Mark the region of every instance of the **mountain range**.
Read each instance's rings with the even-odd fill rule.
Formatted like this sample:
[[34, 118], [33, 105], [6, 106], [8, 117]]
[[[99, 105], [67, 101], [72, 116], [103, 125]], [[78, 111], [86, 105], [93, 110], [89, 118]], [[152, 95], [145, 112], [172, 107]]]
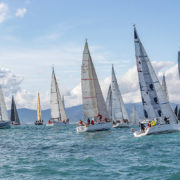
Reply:
[[[28, 123], [34, 123], [36, 121], [37, 117], [37, 111], [35, 110], [23, 108], [19, 108], [21, 109], [18, 109], [18, 112], [21, 123], [25, 124]], [[68, 117], [69, 118], [71, 123], [74, 123], [80, 120], [81, 119], [83, 119], [83, 109], [82, 105], [77, 105], [79, 106], [75, 106], [66, 108], [66, 112]], [[128, 114], [130, 114], [133, 106], [134, 104], [136, 107], [137, 112], [140, 118], [143, 119], [143, 113], [142, 104], [140, 103], [132, 104], [134, 103], [128, 103], [130, 104], [125, 104]], [[50, 109], [45, 109], [47, 110], [42, 110], [42, 116], [44, 121], [47, 122], [50, 118]], [[172, 103], [171, 105], [173, 109], [173, 111], [176, 105]], [[10, 116], [10, 109], [8, 112]]]

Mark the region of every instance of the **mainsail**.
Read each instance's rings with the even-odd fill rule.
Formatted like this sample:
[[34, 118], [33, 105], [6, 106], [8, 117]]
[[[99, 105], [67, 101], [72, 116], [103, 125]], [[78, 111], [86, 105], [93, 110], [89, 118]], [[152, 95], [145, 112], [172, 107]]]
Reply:
[[86, 41], [83, 53], [83, 57], [81, 71], [81, 85], [82, 91], [83, 111], [84, 117], [85, 119], [89, 118], [93, 118], [97, 116], [98, 116], [98, 114], [102, 115], [102, 117], [107, 118], [109, 118], [109, 116], [104, 99], [100, 86], [95, 70], [91, 57], [89, 50], [87, 41]]
[[[161, 85], [158, 79], [150, 61], [146, 52], [140, 40], [135, 27], [134, 28], [134, 33], [135, 49], [137, 68], [140, 88], [145, 118], [154, 119], [152, 118], [163, 117], [159, 119], [161, 119], [165, 117], [169, 118], [170, 123], [177, 123], [177, 119], [168, 101], [165, 91], [163, 90]], [[164, 123], [164, 121], [161, 122]]]
[[129, 120], [128, 114], [125, 108], [125, 107], [121, 94], [117, 81], [114, 70], [114, 68], [112, 65], [112, 78], [111, 82], [112, 98], [112, 119], [113, 121], [127, 119], [125, 120]]
[[51, 119], [53, 119], [55, 121], [66, 121], [67, 119], [67, 118], [61, 97], [59, 89], [55, 75], [54, 71], [54, 67], [52, 72], [51, 87], [51, 93], [50, 97], [51, 113]]
[[178, 51], [178, 67], [179, 77], [180, 79], [180, 51]]
[[40, 99], [40, 95], [38, 91], [37, 107], [37, 121], [42, 121], [42, 115], [41, 110]]
[[10, 119], [11, 117], [11, 122], [15, 123], [20, 124], [20, 122], [18, 114], [16, 107], [15, 100], [14, 102], [14, 98], [12, 95], [12, 99], [11, 110], [11, 115]]
[[0, 121], [10, 121], [8, 116], [8, 112], [7, 111], [5, 102], [2, 90], [1, 85], [0, 88]]
[[168, 101], [169, 99], [168, 92], [166, 82], [165, 75], [163, 73], [162, 86], [162, 87], [166, 94]]
[[139, 121], [139, 117], [136, 110], [136, 106], [134, 104], [132, 110], [132, 111], [130, 115], [130, 122], [133, 124], [137, 124]]

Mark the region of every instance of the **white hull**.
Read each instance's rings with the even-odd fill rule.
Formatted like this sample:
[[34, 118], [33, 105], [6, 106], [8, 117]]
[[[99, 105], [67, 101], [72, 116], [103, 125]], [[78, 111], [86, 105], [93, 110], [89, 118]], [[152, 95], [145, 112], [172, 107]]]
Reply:
[[131, 126], [129, 124], [125, 123], [117, 123], [113, 125], [113, 128], [129, 128]]
[[45, 125], [49, 127], [56, 126], [63, 126], [68, 124], [70, 123], [57, 122], [53, 122], [52, 123], [48, 123]]
[[6, 128], [10, 128], [10, 126], [11, 122], [9, 121], [0, 121], [0, 127], [1, 129]]
[[154, 134], [165, 133], [180, 131], [180, 124], [164, 124], [162, 125], [156, 125], [149, 128], [146, 128], [144, 132], [140, 131], [135, 131], [134, 134], [135, 137], [140, 137], [142, 136]]
[[112, 129], [112, 122], [107, 122], [109, 123], [102, 123], [86, 126], [78, 126], [76, 129], [76, 130], [78, 133], [81, 132], [88, 132], [101, 131], [108, 130]]

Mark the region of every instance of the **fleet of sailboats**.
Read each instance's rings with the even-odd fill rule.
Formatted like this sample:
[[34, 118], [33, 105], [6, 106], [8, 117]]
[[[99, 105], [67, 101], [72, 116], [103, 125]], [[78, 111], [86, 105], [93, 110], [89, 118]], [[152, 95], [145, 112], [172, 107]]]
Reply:
[[[112, 66], [112, 71], [111, 82], [109, 86], [107, 97], [105, 102], [103, 95], [95, 69], [90, 53], [87, 41], [86, 40], [83, 52], [81, 71], [81, 84], [83, 108], [83, 122], [81, 119], [76, 129], [77, 132], [87, 132], [108, 130], [119, 127], [128, 127], [131, 125], [140, 125], [140, 130], [138, 131], [132, 130], [135, 137], [139, 137], [147, 135], [168, 132], [180, 131], [180, 109], [176, 106], [174, 113], [170, 105], [165, 75], [163, 76], [161, 85], [159, 81], [149, 58], [139, 37], [134, 25], [134, 34], [135, 52], [138, 76], [142, 102], [144, 115], [144, 121], [139, 117], [134, 104], [132, 108], [132, 111], [129, 116], [126, 109], [120, 90], [115, 73], [113, 65]], [[65, 109], [64, 96], [61, 96], [53, 67], [52, 72], [50, 96], [51, 118], [47, 123], [46, 126], [60, 126], [68, 124], [69, 120], [67, 117]], [[15, 103], [14, 97], [12, 95], [11, 116], [9, 119], [1, 86], [0, 87], [0, 128], [9, 128], [10, 124], [15, 125], [21, 125]], [[37, 125], [43, 125], [41, 106], [40, 101], [40, 94], [38, 91], [37, 104], [37, 119], [34, 124]], [[180, 50], [178, 53], [178, 66], [179, 78], [180, 76]]]
[[107, 110], [103, 95], [101, 89], [96, 73], [91, 57], [89, 50], [87, 41], [86, 40], [83, 53], [83, 57], [81, 69], [81, 82], [82, 96], [83, 106], [84, 122], [81, 121], [80, 125], [76, 128], [77, 132], [82, 132], [97, 131], [108, 130], [112, 128], [112, 123], [110, 119], [109, 118], [109, 114]]
[[50, 100], [51, 112], [51, 118], [46, 125], [47, 126], [59, 126], [64, 125], [69, 123], [69, 119], [68, 119], [65, 111], [64, 104], [62, 100], [58, 85], [55, 74], [54, 69], [53, 67], [52, 71], [51, 86]]
[[109, 87], [108, 93], [106, 101], [106, 105], [110, 116], [110, 118], [113, 122], [113, 127], [117, 128], [118, 127], [129, 127], [129, 117], [124, 104], [119, 87], [116, 77], [113, 65], [112, 67], [112, 72], [111, 85]]

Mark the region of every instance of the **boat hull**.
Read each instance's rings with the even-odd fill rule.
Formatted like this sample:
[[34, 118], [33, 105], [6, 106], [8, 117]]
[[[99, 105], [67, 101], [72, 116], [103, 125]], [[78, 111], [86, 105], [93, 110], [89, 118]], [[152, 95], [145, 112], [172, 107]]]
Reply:
[[19, 123], [12, 123], [12, 125], [22, 125]]
[[129, 128], [131, 126], [129, 124], [125, 123], [117, 123], [113, 125], [113, 128]]
[[8, 121], [0, 121], [0, 129], [10, 128], [10, 123], [12, 122]]
[[56, 126], [63, 126], [68, 124], [70, 123], [57, 122], [53, 122], [52, 123], [48, 123], [45, 125], [49, 127]]
[[165, 124], [161, 125], [156, 125], [149, 128], [145, 128], [147, 129], [143, 132], [139, 131], [135, 131], [134, 134], [135, 137], [139, 137], [153, 134], [168, 133], [173, 132], [180, 131], [180, 124]]
[[33, 124], [38, 125], [43, 125], [43, 122], [36, 122]]
[[109, 123], [102, 123], [86, 126], [78, 126], [76, 129], [76, 130], [78, 133], [81, 132], [90, 132], [99, 131], [103, 131], [112, 129], [112, 122], [107, 122]]

